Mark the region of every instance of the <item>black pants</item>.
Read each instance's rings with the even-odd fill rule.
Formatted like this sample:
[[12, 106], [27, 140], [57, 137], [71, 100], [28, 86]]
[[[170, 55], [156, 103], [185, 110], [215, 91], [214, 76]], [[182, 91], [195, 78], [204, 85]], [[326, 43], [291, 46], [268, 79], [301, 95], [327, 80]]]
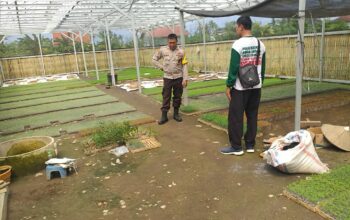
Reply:
[[169, 111], [170, 107], [170, 103], [172, 94], [173, 92], [173, 107], [176, 108], [180, 108], [183, 91], [183, 84], [182, 86], [183, 77], [175, 79], [170, 79], [164, 78], [164, 83], [162, 92], [163, 100], [161, 110], [164, 111]]
[[259, 108], [261, 93], [261, 89], [253, 89], [241, 91], [237, 90], [233, 88], [231, 91], [231, 99], [229, 107], [228, 122], [228, 126], [229, 140], [232, 147], [237, 148], [242, 148], [241, 141], [243, 134], [243, 127], [244, 113], [246, 114], [247, 122], [247, 129], [244, 138], [246, 147], [254, 147], [257, 130], [258, 108]]

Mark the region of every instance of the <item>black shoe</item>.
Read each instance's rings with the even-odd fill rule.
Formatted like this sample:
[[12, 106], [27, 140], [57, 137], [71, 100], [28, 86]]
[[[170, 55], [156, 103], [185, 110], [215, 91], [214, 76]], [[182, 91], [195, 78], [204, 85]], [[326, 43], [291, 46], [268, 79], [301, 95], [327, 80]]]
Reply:
[[160, 120], [158, 122], [159, 125], [166, 124], [164, 123], [168, 122], [167, 111], [162, 111], [162, 115]]
[[244, 154], [244, 152], [242, 148], [237, 148], [239, 147], [235, 148], [230, 146], [229, 147], [225, 147], [220, 150], [221, 153], [227, 155], [234, 155], [239, 156]]
[[173, 115], [174, 120], [178, 121], [176, 122], [181, 122], [182, 120], [182, 118], [179, 113], [179, 109], [178, 108], [174, 108], [174, 117]]

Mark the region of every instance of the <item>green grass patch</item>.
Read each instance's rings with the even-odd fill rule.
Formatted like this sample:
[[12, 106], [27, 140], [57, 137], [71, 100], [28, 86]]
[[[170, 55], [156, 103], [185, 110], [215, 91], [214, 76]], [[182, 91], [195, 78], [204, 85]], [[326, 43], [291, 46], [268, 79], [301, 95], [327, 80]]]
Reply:
[[[136, 68], [125, 68], [127, 69], [116, 70], [115, 72], [118, 76], [118, 83], [129, 80], [137, 80], [137, 73]], [[158, 69], [153, 68], [149, 67], [141, 67], [140, 70], [140, 77], [144, 79], [151, 79], [160, 78], [163, 76], [163, 72]], [[105, 84], [108, 82], [107, 77], [107, 73], [108, 75], [109, 71], [102, 71], [100, 72], [99, 73], [99, 80], [96, 80], [96, 72], [90, 72], [88, 76], [92, 79], [87, 81], [88, 82], [92, 84]]]
[[187, 113], [191, 113], [199, 111], [200, 110], [196, 107], [191, 105], [186, 105], [188, 106], [181, 106], [181, 111]]
[[200, 118], [201, 119], [216, 125], [218, 126], [226, 129], [228, 126], [228, 120], [226, 115], [224, 115], [217, 113], [208, 113], [201, 115]]
[[23, 141], [13, 144], [7, 153], [7, 156], [12, 156], [29, 152], [33, 151], [45, 146], [46, 145], [44, 142], [37, 140], [25, 140], [27, 141]]
[[350, 193], [349, 189], [350, 175], [350, 163], [332, 170], [330, 173], [319, 175], [312, 175], [310, 179], [302, 180], [293, 183], [288, 186], [287, 189], [292, 192], [296, 194], [307, 201], [319, 206], [322, 210], [328, 213], [333, 216], [337, 219], [350, 220]]
[[[208, 81], [192, 82], [191, 81], [188, 85], [188, 90], [196, 89], [201, 88], [216, 86], [221, 86], [225, 85], [225, 80], [212, 80]], [[143, 89], [143, 94], [147, 95], [151, 95], [160, 94], [162, 91], [162, 87], [157, 87], [153, 88]]]
[[130, 125], [130, 123], [126, 122], [120, 123], [111, 122], [107, 123], [101, 123], [91, 137], [96, 146], [101, 148], [102, 147], [109, 145], [118, 143], [120, 145], [126, 144], [126, 140], [127, 141], [133, 138], [137, 135], [138, 127], [136, 126]]
[[[192, 98], [205, 95], [216, 94], [220, 93], [224, 94], [225, 92], [226, 87], [225, 80], [212, 80], [210, 81], [196, 82], [189, 84], [188, 91], [188, 97]], [[270, 78], [265, 80], [264, 84], [264, 88], [269, 87], [278, 86], [276, 85], [290, 84], [294, 82], [294, 80], [292, 79], [286, 79]], [[156, 87], [158, 88], [146, 89], [144, 90], [144, 94], [149, 95], [154, 95], [154, 98], [159, 101], [162, 100], [162, 94], [161, 96], [162, 87]], [[290, 92], [289, 89], [288, 92]]]

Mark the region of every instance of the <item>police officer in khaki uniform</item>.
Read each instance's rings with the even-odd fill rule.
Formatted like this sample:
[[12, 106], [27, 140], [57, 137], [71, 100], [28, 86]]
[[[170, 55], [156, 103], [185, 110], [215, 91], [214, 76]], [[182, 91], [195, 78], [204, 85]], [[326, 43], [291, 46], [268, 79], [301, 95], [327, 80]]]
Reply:
[[[180, 122], [183, 120], [179, 114], [179, 108], [180, 108], [183, 90], [188, 84], [188, 75], [187, 62], [184, 50], [177, 46], [177, 38], [176, 34], [169, 34], [168, 37], [168, 45], [160, 48], [160, 50], [155, 53], [153, 57], [153, 64], [164, 72], [164, 82], [163, 89], [162, 93], [163, 99], [161, 110], [162, 112], [162, 116], [158, 124], [162, 125], [168, 121], [167, 114], [170, 108], [170, 103], [172, 94], [173, 92], [173, 101], [174, 113], [173, 117], [176, 121]], [[160, 59], [164, 59], [161, 64]]]

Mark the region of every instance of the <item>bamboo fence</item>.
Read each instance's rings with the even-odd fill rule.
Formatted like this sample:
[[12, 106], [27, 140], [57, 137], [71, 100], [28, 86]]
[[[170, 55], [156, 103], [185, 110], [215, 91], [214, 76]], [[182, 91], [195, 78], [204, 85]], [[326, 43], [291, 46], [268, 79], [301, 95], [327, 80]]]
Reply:
[[[325, 37], [324, 52], [324, 73], [323, 78], [335, 80], [350, 81], [350, 31], [343, 31], [345, 32], [326, 33]], [[260, 38], [266, 47], [266, 74], [292, 77], [295, 75], [296, 43], [296, 36], [290, 36], [272, 37]], [[28, 57], [6, 58], [1, 59], [1, 63], [3, 68], [3, 74], [5, 79], [11, 79], [42, 75], [43, 73], [41, 66], [40, 56], [32, 56]], [[228, 70], [232, 41], [207, 43], [206, 47], [207, 55], [207, 70], [212, 71], [225, 72]], [[320, 34], [310, 34], [305, 36], [305, 66], [304, 77], [318, 78], [320, 73], [320, 44], [321, 38]], [[65, 73], [77, 72], [76, 64], [74, 54], [61, 54], [57, 55], [44, 55], [45, 70], [47, 75]], [[189, 69], [197, 71], [204, 70], [203, 44], [194, 44], [190, 45], [186, 45], [186, 52], [189, 63]], [[135, 66], [134, 53], [133, 49], [112, 50], [114, 67], [119, 68]], [[152, 48], [144, 48], [140, 50], [140, 66], [152, 66], [151, 58], [154, 51]], [[99, 69], [108, 69], [107, 51], [98, 51], [96, 55]], [[94, 71], [95, 69], [92, 52], [86, 52], [86, 58], [88, 71]], [[78, 52], [78, 63], [80, 72], [84, 71], [82, 54]]]

